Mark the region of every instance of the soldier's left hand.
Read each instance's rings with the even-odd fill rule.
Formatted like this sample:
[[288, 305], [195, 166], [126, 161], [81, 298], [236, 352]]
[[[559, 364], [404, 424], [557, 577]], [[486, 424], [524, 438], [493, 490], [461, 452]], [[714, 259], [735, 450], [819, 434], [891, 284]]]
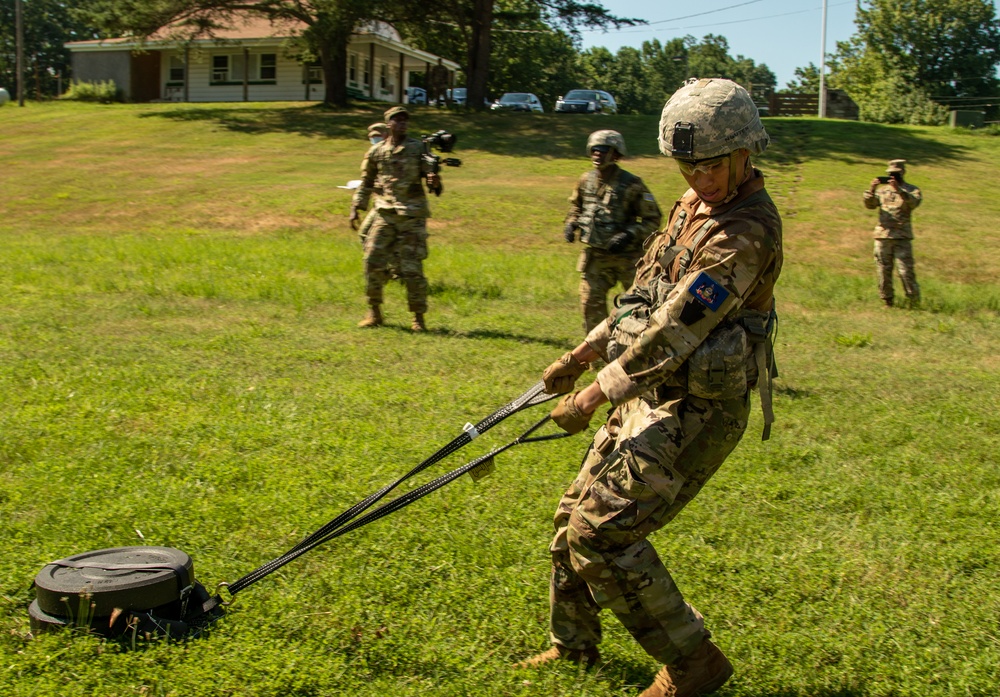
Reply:
[[594, 413], [584, 413], [576, 403], [577, 392], [564, 396], [550, 414], [551, 419], [563, 430], [572, 435], [581, 432], [587, 428]]
[[625, 250], [628, 246], [632, 238], [630, 233], [626, 232], [619, 232], [611, 237], [608, 243], [608, 252], [617, 253]]

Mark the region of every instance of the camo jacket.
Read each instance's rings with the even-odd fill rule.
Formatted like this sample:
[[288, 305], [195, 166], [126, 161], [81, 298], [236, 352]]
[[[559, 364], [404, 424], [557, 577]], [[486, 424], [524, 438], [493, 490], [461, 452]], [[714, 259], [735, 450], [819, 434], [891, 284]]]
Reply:
[[865, 207], [869, 209], [879, 209], [879, 219], [874, 232], [874, 238], [879, 239], [913, 239], [913, 234], [911, 222], [911, 211], [919, 206], [922, 200], [922, 194], [920, 188], [901, 181], [898, 192], [888, 185], [879, 185], [874, 192], [866, 190], [863, 197]]
[[367, 209], [373, 191], [381, 190], [374, 203], [375, 209], [392, 211], [398, 214], [414, 217], [430, 217], [430, 211], [422, 180], [430, 170], [430, 165], [423, 161], [424, 145], [419, 139], [407, 138], [402, 145], [394, 146], [389, 138], [372, 146], [367, 152], [361, 165], [362, 183], [355, 192], [352, 203], [358, 210]]
[[[782, 223], [776, 207], [764, 188], [764, 177], [755, 168], [751, 179], [742, 185], [733, 201], [712, 207], [704, 205], [690, 188], [673, 207], [667, 228], [648, 239], [645, 253], [639, 264], [633, 290], [644, 287], [654, 298], [657, 283], [671, 289], [653, 305], [647, 329], [615, 360], [609, 363], [596, 377], [603, 391], [615, 406], [643, 394], [652, 394], [658, 386], [673, 384], [673, 377], [693, 352], [719, 325], [743, 308], [767, 312], [773, 307], [773, 289], [782, 268]], [[614, 315], [590, 332], [586, 340], [600, 355], [607, 356], [607, 346], [612, 334]], [[685, 272], [677, 249], [691, 249]]]

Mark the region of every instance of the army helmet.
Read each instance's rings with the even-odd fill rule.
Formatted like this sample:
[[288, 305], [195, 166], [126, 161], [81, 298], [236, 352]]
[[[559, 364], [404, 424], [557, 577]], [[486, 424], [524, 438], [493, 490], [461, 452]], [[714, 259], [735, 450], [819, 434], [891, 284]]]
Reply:
[[627, 153], [624, 139], [620, 132], [612, 130], [599, 130], [590, 134], [587, 143], [587, 153], [589, 154], [593, 147], [601, 145], [609, 146], [615, 149], [622, 157], [626, 157]]
[[760, 154], [767, 148], [770, 139], [761, 122], [758, 110], [748, 92], [734, 81], [718, 78], [702, 79], [692, 78], [669, 98], [663, 109], [659, 125], [659, 149], [665, 155], [679, 159], [697, 161], [723, 156], [745, 147], [752, 154]]

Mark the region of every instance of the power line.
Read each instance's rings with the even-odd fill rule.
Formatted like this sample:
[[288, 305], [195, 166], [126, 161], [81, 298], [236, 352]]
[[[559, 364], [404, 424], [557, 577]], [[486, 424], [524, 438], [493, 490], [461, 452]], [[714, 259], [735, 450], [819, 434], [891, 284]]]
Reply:
[[685, 16], [677, 17], [666, 20], [655, 21], [646, 23], [647, 26], [657, 24], [667, 23], [716, 13], [731, 9], [761, 2], [763, 0], [748, 0], [747, 2], [743, 2], [738, 4], [707, 11]]
[[[750, 18], [725, 22], [715, 22], [708, 24], [681, 26], [654, 30], [660, 32], [670, 30], [683, 30], [734, 24], [739, 24], [800, 14], [819, 11], [822, 7], [817, 7], [812, 9], [808, 9]], [[585, 33], [601, 32], [606, 33], [648, 33], [649, 29], [605, 30], [595, 30], [584, 30]], [[831, 4], [827, 7], [835, 7], [853, 4], [853, 0]], [[646, 26], [676, 21], [676, 19], [649, 22]], [[698, 15], [691, 15], [687, 17], [700, 16]], [[700, 14], [709, 14], [709, 12]], [[721, 10], [713, 10], [716, 12]]]

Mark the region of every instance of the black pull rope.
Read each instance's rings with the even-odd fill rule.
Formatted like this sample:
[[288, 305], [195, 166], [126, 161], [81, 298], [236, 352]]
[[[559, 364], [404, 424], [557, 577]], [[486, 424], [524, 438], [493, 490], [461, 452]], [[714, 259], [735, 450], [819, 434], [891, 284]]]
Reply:
[[[401, 508], [452, 481], [500, 452], [522, 442], [533, 442], [563, 437], [567, 434], [529, 438], [531, 434], [549, 419], [548, 416], [509, 444], [403, 496], [379, 508], [343, 529], [346, 524], [383, 498], [405, 481], [463, 447], [472, 441], [474, 437], [467, 430], [394, 482], [382, 488], [348, 509], [304, 539], [283, 555], [265, 564], [228, 586], [230, 596], [235, 594], [322, 543]], [[515, 413], [552, 399], [555, 395], [545, 394], [543, 382], [539, 382], [511, 402], [498, 409], [475, 425], [476, 435], [481, 434]], [[405, 500], [400, 506], [395, 505]]]

